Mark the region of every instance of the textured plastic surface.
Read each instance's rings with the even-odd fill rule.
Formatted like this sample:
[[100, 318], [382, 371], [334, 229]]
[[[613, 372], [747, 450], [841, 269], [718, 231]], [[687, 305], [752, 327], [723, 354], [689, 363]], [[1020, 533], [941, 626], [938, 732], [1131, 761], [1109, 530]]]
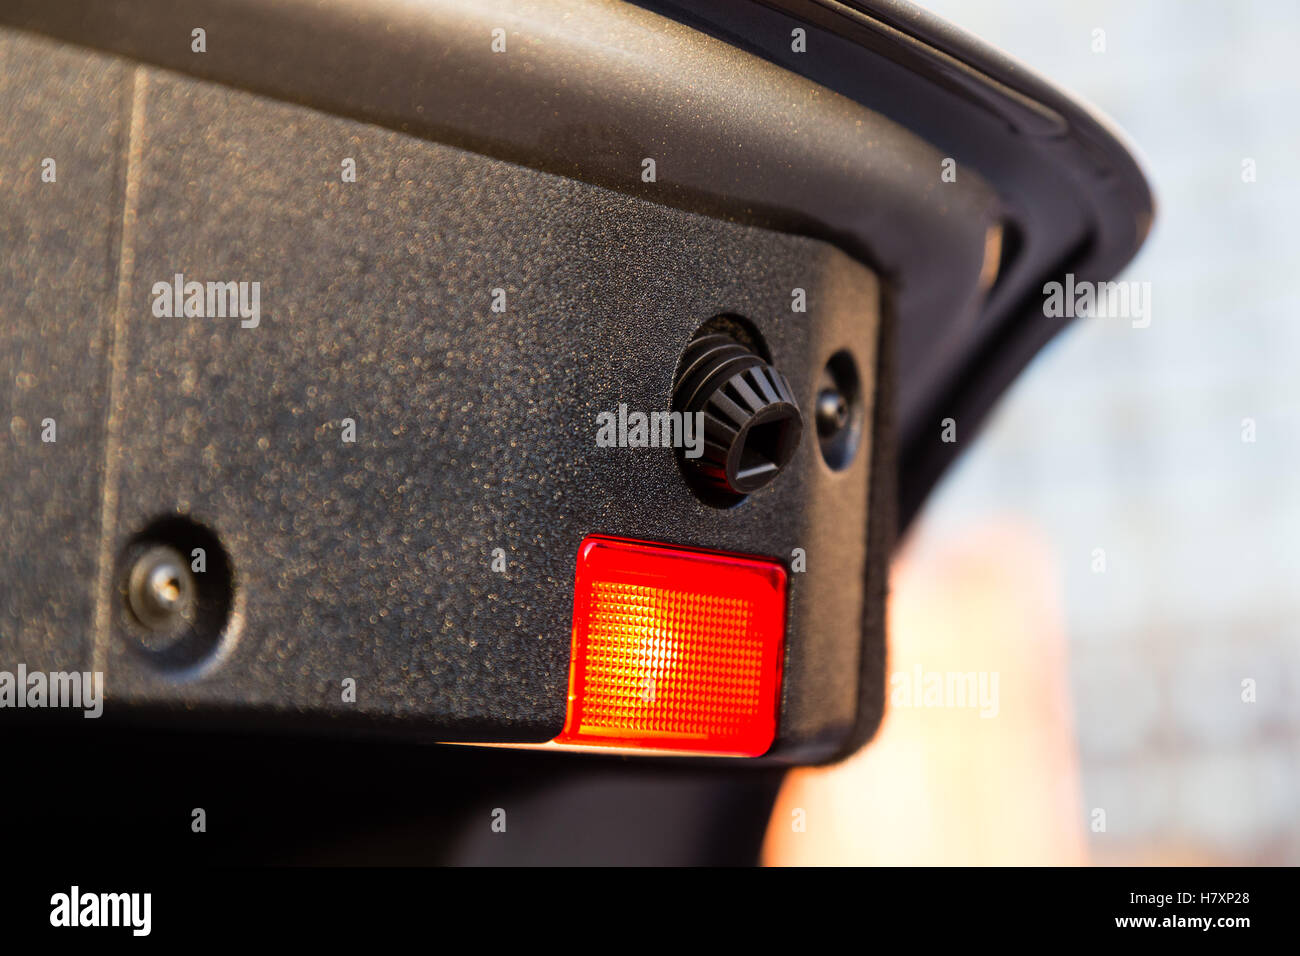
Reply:
[[[898, 319], [901, 516], [905, 525], [965, 442], [943, 442], [936, 422], [954, 416], [967, 437], [1034, 352], [1067, 324], [1041, 315], [1041, 286], [1068, 273], [1094, 282], [1110, 278], [1132, 257], [1150, 229], [1155, 203], [1139, 164], [1104, 121], [1029, 70], [951, 25], [901, 0], [639, 0], [640, 5], [681, 20], [693, 30], [613, 0], [437, 0], [415, 5], [396, 0], [288, 0], [273, 5], [241, 0], [137, 0], [129, 4], [84, 4], [74, 0], [12, 0], [0, 6], [1, 20], [579, 178], [689, 209], [828, 239], [890, 280]], [[184, 41], [199, 19], [227, 40], [195, 58]], [[647, 155], [658, 160], [659, 180], [650, 188], [630, 174]], [[494, 55], [486, 38], [494, 27], [506, 29], [511, 55]], [[939, 182], [939, 163], [954, 160], [957, 181]], [[807, 53], [791, 50], [791, 30], [805, 32]], [[1001, 225], [1001, 242], [985, 245], [986, 235]]]
[[[1043, 106], [892, 27], [804, 2], [795, 16], [745, 0], [647, 4], [688, 21], [690, 27], [620, 0], [285, 0], [137, 0], [124, 4], [85, 4], [77, 0], [9, 0], [0, 6], [0, 20], [152, 63], [576, 178], [683, 209], [826, 240], [865, 263], [890, 283], [900, 331], [899, 403], [910, 444], [932, 435], [933, 402], [949, 400], [978, 343], [1002, 324], [980, 320], [988, 261], [987, 234], [1006, 217], [1024, 221], [1027, 239], [1015, 275], [994, 289], [999, 310], [1086, 240], [1093, 226], [1079, 165], [1105, 164], [1116, 172], [1100, 182], [1126, 187], [1129, 156], [1098, 136], [1082, 151], [1063, 112]], [[1131, 255], [1135, 213], [1127, 192], [1101, 209], [1109, 242], [1098, 248]], [[1038, 345], [1061, 326], [1041, 321], [1015, 325]], [[212, 39], [202, 56], [189, 51], [189, 31], [201, 21]], [[814, 53], [790, 52], [791, 27], [808, 30]], [[910, 501], [920, 501], [932, 479], [926, 463], [926, 481], [905, 481]], [[955, 182], [941, 182], [942, 163], [952, 157], [959, 163]], [[506, 33], [506, 53], [494, 53], [490, 38], [497, 27]], [[642, 164], [647, 157], [657, 164], [654, 183], [642, 181]], [[989, 52], [968, 41], [964, 51], [979, 56]]]
[[[716, 220], [391, 131], [5, 32], [5, 95], [7, 178], [25, 182], [54, 138], [70, 141], [58, 186], [6, 207], [4, 373], [2, 477], [6, 485], [3, 646], [7, 658], [105, 670], [109, 714], [160, 708], [171, 721], [216, 715], [264, 726], [386, 727], [438, 739], [548, 741], [564, 725], [575, 553], [583, 536], [594, 531], [789, 559], [801, 548], [808, 570], [791, 575], [789, 649], [775, 759], [825, 759], [840, 749], [881, 679], [879, 632], [862, 637], [863, 593], [871, 448], [865, 444], [849, 470], [830, 472], [813, 442], [803, 442], [778, 480], [730, 510], [702, 503], [682, 479], [672, 449], [599, 448], [596, 415], [619, 408], [668, 409], [677, 361], [698, 325], [721, 312], [747, 316], [805, 406], [828, 356], [847, 347], [865, 370], [875, 367], [879, 286], [869, 271], [825, 243]], [[112, 585], [127, 543], [162, 514], [187, 513], [220, 537], [238, 584], [235, 631], [198, 674], [175, 674], [134, 651]], [[153, 286], [179, 272], [197, 279], [260, 281], [261, 322], [153, 316]], [[57, 444], [41, 443], [38, 425], [47, 414], [63, 421]], [[342, 157], [357, 159], [358, 182], [340, 182]], [[791, 312], [791, 289], [805, 289], [809, 312]], [[343, 419], [356, 423], [356, 442], [342, 441]], [[505, 290], [506, 311], [491, 311], [495, 288]], [[347, 678], [356, 681], [356, 702], [341, 699]]]

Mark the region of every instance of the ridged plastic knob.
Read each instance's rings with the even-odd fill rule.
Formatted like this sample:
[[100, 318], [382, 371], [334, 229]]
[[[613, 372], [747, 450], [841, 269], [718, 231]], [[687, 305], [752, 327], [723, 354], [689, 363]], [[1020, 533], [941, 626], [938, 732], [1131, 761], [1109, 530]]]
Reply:
[[745, 496], [769, 484], [792, 459], [803, 429], [802, 416], [786, 378], [751, 349], [725, 333], [709, 333], [691, 340], [682, 358], [674, 389], [673, 408], [679, 412], [704, 414], [704, 445], [701, 457], [682, 459], [705, 486], [723, 494]]

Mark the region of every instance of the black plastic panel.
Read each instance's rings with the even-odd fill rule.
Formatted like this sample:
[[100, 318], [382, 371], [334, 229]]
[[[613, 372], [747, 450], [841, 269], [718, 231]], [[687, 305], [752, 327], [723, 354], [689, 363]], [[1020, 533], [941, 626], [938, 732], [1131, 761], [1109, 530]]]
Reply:
[[[1076, 145], [1064, 115], [970, 68], [933, 63], [939, 52], [869, 18], [848, 19], [844, 5], [795, 4], [794, 16], [747, 0], [645, 3], [690, 25], [629, 4], [590, 0], [447, 0], [418, 4], [394, 0], [136, 0], [129, 4], [86, 4], [76, 0], [8, 0], [0, 5], [1, 21], [236, 86], [587, 181], [679, 208], [826, 240], [873, 268], [891, 288], [899, 321], [900, 405], [905, 435], [916, 435], [969, 359], [971, 347], [997, 324], [981, 321], [987, 233], [1007, 215], [1033, 215], [1031, 279], [1058, 262], [1091, 228], [1073, 172]], [[814, 55], [790, 54], [790, 28], [796, 24], [813, 31]], [[206, 54], [190, 52], [189, 30], [201, 22], [210, 37]], [[961, 164], [956, 182], [941, 182], [941, 162], [951, 156]], [[506, 31], [507, 53], [492, 52], [492, 29]], [[656, 160], [656, 182], [642, 182], [641, 163]], [[1062, 147], [1047, 154], [1039, 146], [1048, 135]], [[1026, 286], [1018, 282], [1000, 287], [1022, 296]], [[876, 40], [869, 50], [860, 45], [863, 32]]]
[[[100, 497], [111, 341], [125, 150], [123, 79], [129, 72], [125, 65], [46, 43], [18, 42], [10, 32], [0, 32], [0, 570], [0, 670], [24, 661], [31, 670], [88, 667], [100, 544]], [[57, 185], [41, 182], [42, 159], [56, 157]], [[54, 419], [53, 444], [40, 440], [48, 419]]]
[[[598, 411], [668, 408], [678, 356], [699, 323], [724, 312], [747, 317], [806, 408], [829, 356], [846, 348], [872, 380], [880, 289], [870, 272], [827, 244], [682, 212], [613, 191], [156, 70], [121, 71], [104, 101], [130, 107], [122, 182], [105, 188], [124, 199], [122, 248], [104, 231], [92, 286], [121, 293], [95, 301], [88, 323], [63, 329], [69, 346], [100, 358], [77, 370], [85, 393], [102, 399], [107, 445], [94, 430], [61, 436], [55, 460], [33, 434], [12, 441], [4, 478], [37, 503], [53, 497], [65, 511], [100, 515], [99, 487], [67, 480], [103, 472], [104, 526], [65, 546], [79, 551], [95, 541], [101, 564], [61, 581], [66, 594], [95, 595], [93, 614], [64, 622], [54, 641], [81, 627], [115, 703], [409, 728], [434, 739], [544, 741], [559, 731], [565, 711], [574, 554], [583, 535], [596, 532], [776, 556], [806, 551], [808, 572], [792, 574], [784, 707], [776, 753], [803, 760], [831, 756], [861, 721], [861, 675], [871, 442], [864, 441], [849, 468], [832, 473], [810, 439], [775, 483], [728, 510], [702, 503], [683, 480], [671, 449], [599, 449], [594, 440]], [[163, 515], [186, 514], [216, 533], [236, 572], [235, 632], [197, 672], [178, 673], [137, 652], [114, 586], [119, 557], [142, 529]], [[155, 317], [154, 283], [186, 279], [259, 281], [262, 316], [256, 329], [232, 319]], [[50, 40], [6, 36], [7, 62], [24, 65], [26, 93], [54, 111], [71, 94]], [[10, 249], [8, 269], [35, 260], [57, 273], [66, 253], [54, 242]], [[18, 336], [55, 319], [14, 302], [4, 327]], [[38, 601], [46, 581], [6, 567], [15, 592]], [[55, 401], [71, 383], [50, 379], [30, 400]], [[342, 157], [357, 160], [358, 182], [340, 182]], [[880, 633], [870, 629], [865, 660], [880, 661]], [[357, 680], [356, 704], [341, 702], [342, 680]], [[808, 312], [791, 311], [792, 289], [806, 290]], [[82, 213], [76, 204], [57, 211], [71, 230]], [[341, 442], [342, 419], [356, 421], [356, 443]], [[491, 571], [493, 548], [506, 552], [506, 573]], [[32, 357], [7, 348], [20, 376]], [[492, 312], [494, 288], [505, 289], [506, 311]], [[13, 211], [23, 229], [37, 206]]]

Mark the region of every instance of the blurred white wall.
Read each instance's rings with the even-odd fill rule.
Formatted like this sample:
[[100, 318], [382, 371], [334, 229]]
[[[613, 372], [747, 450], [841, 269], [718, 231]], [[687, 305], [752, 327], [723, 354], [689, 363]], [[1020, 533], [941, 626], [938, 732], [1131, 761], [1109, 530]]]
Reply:
[[[1115, 319], [1081, 319], [1030, 367], [927, 507], [910, 543], [915, 559], [995, 514], [1031, 524], [1050, 542], [1064, 602], [1085, 807], [1106, 809], [1106, 832], [1087, 835], [1095, 862], [1184, 859], [1300, 864], [1300, 175], [1300, 2], [1209, 3], [1198, 0], [925, 0], [925, 6], [1004, 50], [1101, 109], [1123, 128], [1144, 158], [1157, 192], [1158, 220], [1150, 241], [1123, 277], [1153, 285], [1150, 328]], [[1255, 703], [1242, 701], [1244, 680], [1255, 681]], [[1254, 161], [1256, 182], [1243, 182], [1244, 160]], [[1096, 549], [1104, 549], [1105, 571], [1094, 571]], [[1104, 30], [1105, 51], [1095, 52], [1096, 30]]]

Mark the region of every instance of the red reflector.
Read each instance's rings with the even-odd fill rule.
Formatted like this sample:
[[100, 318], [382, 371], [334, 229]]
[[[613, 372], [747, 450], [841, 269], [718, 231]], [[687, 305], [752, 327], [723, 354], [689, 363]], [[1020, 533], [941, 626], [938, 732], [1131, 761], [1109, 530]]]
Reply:
[[764, 754], [775, 735], [784, 640], [786, 571], [779, 563], [750, 557], [589, 535], [578, 552], [569, 700], [565, 727], [556, 742], [750, 756]]

